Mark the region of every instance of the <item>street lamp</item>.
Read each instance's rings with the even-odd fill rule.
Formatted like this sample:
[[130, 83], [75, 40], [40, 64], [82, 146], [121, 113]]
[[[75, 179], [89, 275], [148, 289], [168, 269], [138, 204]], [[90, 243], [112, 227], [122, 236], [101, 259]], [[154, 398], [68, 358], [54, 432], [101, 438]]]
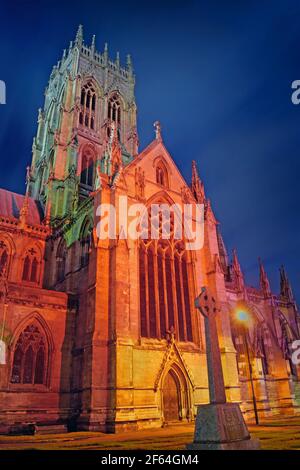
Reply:
[[251, 387], [252, 395], [252, 399], [255, 418], [255, 421], [257, 425], [259, 424], [259, 420], [258, 413], [257, 404], [253, 379], [253, 374], [251, 362], [247, 337], [247, 324], [249, 324], [250, 320], [250, 318], [249, 313], [245, 310], [238, 310], [236, 315], [238, 319], [242, 326], [243, 335], [244, 337], [244, 341], [245, 345], [249, 371]]

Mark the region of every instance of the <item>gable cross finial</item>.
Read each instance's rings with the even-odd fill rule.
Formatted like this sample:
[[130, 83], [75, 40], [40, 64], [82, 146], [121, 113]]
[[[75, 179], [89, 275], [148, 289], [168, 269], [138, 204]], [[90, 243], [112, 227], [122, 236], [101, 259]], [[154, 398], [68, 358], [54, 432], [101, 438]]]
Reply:
[[161, 125], [159, 121], [155, 121], [154, 124], [155, 132], [156, 136], [156, 140], [162, 141], [160, 140], [162, 140], [161, 133]]

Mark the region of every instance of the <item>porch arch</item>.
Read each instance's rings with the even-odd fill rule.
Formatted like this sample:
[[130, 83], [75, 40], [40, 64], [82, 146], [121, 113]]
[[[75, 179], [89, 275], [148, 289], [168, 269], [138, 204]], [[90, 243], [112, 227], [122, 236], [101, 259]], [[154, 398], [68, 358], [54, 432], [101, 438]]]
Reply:
[[160, 393], [161, 397], [161, 409], [162, 419], [165, 424], [172, 422], [193, 419], [192, 412], [192, 395], [189, 384], [189, 381], [181, 367], [176, 363], [172, 363], [165, 371], [161, 379]]

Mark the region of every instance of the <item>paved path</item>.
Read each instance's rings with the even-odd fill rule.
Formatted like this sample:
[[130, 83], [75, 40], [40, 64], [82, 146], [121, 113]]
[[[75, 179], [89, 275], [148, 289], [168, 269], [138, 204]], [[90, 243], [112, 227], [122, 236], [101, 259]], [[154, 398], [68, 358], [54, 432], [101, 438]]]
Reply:
[[[130, 432], [123, 434], [108, 434], [92, 432], [84, 432], [49, 435], [23, 436], [0, 436], [0, 450], [36, 449], [45, 450], [55, 449], [66, 450], [103, 450], [107, 449], [112, 450], [139, 450], [137, 449], [153, 450], [184, 449], [186, 444], [192, 441], [194, 428], [194, 424], [182, 424], [175, 426], [171, 426], [154, 430], [145, 430]], [[252, 435], [260, 439], [262, 449], [300, 449], [300, 417], [292, 417], [290, 418], [278, 418], [266, 421], [261, 426], [250, 425], [249, 429]]]

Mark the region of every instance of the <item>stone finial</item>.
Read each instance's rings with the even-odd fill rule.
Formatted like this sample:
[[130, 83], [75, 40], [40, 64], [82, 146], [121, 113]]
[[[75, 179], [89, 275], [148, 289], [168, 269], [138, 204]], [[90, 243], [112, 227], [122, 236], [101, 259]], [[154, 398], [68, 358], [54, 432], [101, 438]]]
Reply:
[[43, 119], [43, 113], [42, 108], [39, 108], [38, 111], [38, 123], [42, 121]]
[[107, 66], [108, 62], [108, 44], [109, 43], [105, 42], [104, 47], [103, 57], [104, 65]]
[[108, 44], [109, 43], [105, 42], [104, 47], [104, 52], [103, 54], [105, 63], [107, 63], [108, 59]]
[[192, 192], [196, 200], [200, 204], [204, 202], [205, 198], [204, 186], [200, 179], [199, 175], [198, 174], [197, 165], [195, 160], [193, 160], [192, 163], [192, 184], [191, 186]]
[[166, 331], [166, 339], [169, 344], [173, 344], [174, 343], [176, 338], [175, 329], [173, 325]]
[[284, 267], [283, 264], [280, 268], [280, 296], [284, 298], [290, 302], [294, 301], [293, 300], [293, 295], [290, 283]]
[[237, 251], [234, 247], [233, 252], [233, 269], [235, 276], [236, 286], [239, 292], [244, 290], [244, 278], [238, 258], [237, 253]]
[[29, 210], [29, 198], [27, 192], [24, 197], [23, 204], [21, 210], [20, 209], [19, 219], [22, 224], [24, 224], [26, 223]]
[[83, 28], [81, 24], [80, 24], [77, 31], [75, 41], [75, 45], [79, 46], [80, 47], [82, 45], [83, 41]]
[[31, 167], [27, 165], [26, 172], [26, 177], [25, 182], [26, 186], [26, 190], [22, 206], [20, 211], [19, 218], [21, 223], [26, 223], [29, 210], [29, 188], [31, 177]]
[[50, 82], [51, 80], [55, 75], [57, 70], [57, 65], [54, 65], [51, 72], [50, 77]]
[[154, 124], [156, 139], [156, 140], [160, 141], [162, 140], [161, 133], [161, 125], [159, 121], [155, 121]]
[[131, 72], [132, 72], [132, 64], [131, 55], [129, 54], [127, 54], [127, 58], [126, 62], [128, 71]]
[[119, 50], [116, 55], [116, 65], [119, 69], [120, 65], [120, 55]]
[[92, 37], [92, 42], [91, 47], [92, 55], [94, 55], [95, 51], [95, 45], [96, 37], [94, 34]]
[[271, 293], [270, 284], [266, 273], [261, 259], [259, 256], [258, 260], [259, 264], [260, 282], [260, 287], [265, 297], [270, 297]]
[[30, 182], [31, 176], [31, 168], [32, 167], [28, 166], [26, 168], [26, 184], [27, 186]]

